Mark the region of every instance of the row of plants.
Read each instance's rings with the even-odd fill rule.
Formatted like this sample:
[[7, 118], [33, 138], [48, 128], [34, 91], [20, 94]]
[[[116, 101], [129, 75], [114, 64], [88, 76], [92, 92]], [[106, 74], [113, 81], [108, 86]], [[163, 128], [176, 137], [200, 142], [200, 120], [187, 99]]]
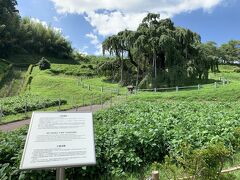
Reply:
[[55, 74], [61, 74], [77, 76], [92, 76], [96, 75], [95, 69], [95, 65], [89, 64], [76, 65], [64, 64], [52, 64], [51, 69], [50, 71]]
[[0, 61], [0, 82], [4, 81], [4, 80], [8, 75], [13, 66], [12, 64], [8, 64], [4, 62]]
[[61, 104], [66, 104], [67, 102], [66, 100], [62, 99], [54, 99], [46, 98], [30, 94], [25, 94], [23, 95], [10, 97], [2, 98], [0, 99], [0, 103], [1, 113], [3, 113], [3, 115], [9, 115], [26, 112], [27, 111], [31, 111], [35, 110], [49, 107], [54, 106], [59, 106], [59, 100]]
[[[142, 174], [139, 171], [153, 164], [163, 163], [165, 158], [165, 163], [178, 164], [179, 168], [187, 170], [187, 164], [193, 163], [196, 156], [201, 166], [204, 170], [199, 173], [199, 177], [209, 177], [209, 175], [219, 176], [219, 170], [224, 162], [235, 153], [239, 151], [240, 143], [240, 132], [239, 127], [240, 109], [238, 103], [223, 103], [221, 104], [206, 102], [197, 103], [193, 102], [182, 102], [154, 103], [135, 101], [130, 103], [117, 106], [94, 114], [95, 138], [97, 165], [92, 167], [74, 168], [67, 169], [66, 175], [68, 179], [91, 178], [118, 177], [127, 178], [129, 173], [137, 173]], [[0, 158], [0, 178], [9, 177], [13, 179], [32, 179], [42, 177], [54, 178], [55, 174], [53, 170], [45, 171], [36, 171], [20, 172], [18, 169], [26, 134], [27, 127], [25, 129], [9, 133], [1, 133]], [[190, 176], [197, 171], [187, 171]], [[171, 160], [167, 161], [166, 156], [170, 156]]]

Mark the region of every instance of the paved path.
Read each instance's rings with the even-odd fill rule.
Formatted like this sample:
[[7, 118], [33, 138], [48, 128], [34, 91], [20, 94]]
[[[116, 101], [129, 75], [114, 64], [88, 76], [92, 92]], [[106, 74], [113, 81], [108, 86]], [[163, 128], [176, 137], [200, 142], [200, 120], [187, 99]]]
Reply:
[[[22, 120], [14, 122], [1, 125], [0, 126], [0, 131], [5, 131], [3, 132], [11, 131], [24, 126], [24, 125], [28, 125], [30, 123], [30, 119], [26, 119], [28, 120]], [[95, 112], [103, 108], [102, 107], [101, 105], [93, 105], [91, 106], [80, 107], [76, 110], [79, 112]], [[75, 110], [77, 109], [73, 109], [69, 110], [66, 111], [70, 112], [77, 111]], [[105, 109], [105, 106], [104, 107]]]

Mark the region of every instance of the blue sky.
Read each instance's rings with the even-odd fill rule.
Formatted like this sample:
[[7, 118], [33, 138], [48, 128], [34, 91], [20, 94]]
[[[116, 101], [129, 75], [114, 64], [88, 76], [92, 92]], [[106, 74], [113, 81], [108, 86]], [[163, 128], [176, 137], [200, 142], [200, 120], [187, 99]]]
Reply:
[[121, 30], [128, 29], [134, 30], [145, 15], [148, 12], [160, 13], [162, 18], [170, 17], [176, 25], [191, 29], [201, 35], [203, 42], [210, 41], [216, 41], [219, 45], [228, 41], [231, 39], [236, 39], [240, 40], [240, 23], [239, 19], [240, 15], [240, 1], [236, 0], [167, 0], [120, 0], [63, 0], [18, 0], [18, 6], [21, 16], [28, 16], [38, 21], [49, 24], [53, 27], [61, 29], [63, 35], [71, 41], [74, 48], [79, 51], [89, 54], [101, 54], [101, 42], [108, 36]]

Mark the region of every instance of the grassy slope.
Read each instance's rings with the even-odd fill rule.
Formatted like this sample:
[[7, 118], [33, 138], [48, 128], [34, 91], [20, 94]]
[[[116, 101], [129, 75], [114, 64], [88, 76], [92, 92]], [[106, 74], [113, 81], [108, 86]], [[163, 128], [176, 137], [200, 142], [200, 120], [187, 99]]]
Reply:
[[2, 79], [3, 75], [5, 72], [5, 71], [8, 66], [9, 65], [5, 63], [0, 61], [0, 81]]
[[199, 91], [197, 90], [181, 90], [178, 92], [162, 92], [164, 93], [159, 92], [155, 93], [151, 92], [141, 92], [131, 97], [131, 100], [153, 101], [177, 100], [184, 101], [182, 100], [191, 101], [217, 101], [215, 102], [224, 101], [239, 101], [240, 99], [240, 73], [236, 73], [232, 70], [236, 67], [234, 66], [220, 66], [220, 69], [221, 73], [217, 73], [215, 74], [211, 73], [210, 76], [211, 79], [219, 80], [219, 78], [230, 80], [230, 84], [224, 85], [218, 85], [217, 89], [213, 84], [204, 85]]
[[[228, 101], [229, 102], [239, 102], [240, 98], [240, 73], [234, 73], [233, 71], [234, 67], [230, 66], [220, 66], [221, 73], [215, 74], [210, 74], [210, 77], [217, 80], [221, 77], [231, 80], [230, 85], [220, 86], [216, 89], [213, 84], [206, 85], [200, 90], [191, 90], [187, 91], [156, 93], [142, 92], [132, 96], [129, 99], [129, 101], [152, 101], [156, 102], [163, 103], [167, 101], [173, 101], [177, 103], [181, 103], [183, 101], [208, 101], [208, 103], [215, 104]], [[102, 95], [98, 87], [103, 86], [109, 88], [118, 88], [118, 84], [114, 84], [110, 83], [102, 78], [83, 79], [82, 83], [93, 85], [97, 87], [97, 89], [93, 89], [89, 91], [87, 88], [83, 88], [82, 85], [78, 86], [79, 78], [74, 76], [56, 75], [52, 74], [49, 70], [45, 71], [39, 71], [38, 68], [34, 68], [33, 73], [33, 79], [30, 90], [31, 93], [40, 95], [40, 96], [57, 98], [62, 97], [68, 100], [68, 105], [65, 107], [70, 107], [77, 103], [81, 105], [83, 96], [87, 99], [93, 95]], [[110, 96], [107, 92], [103, 94], [106, 98]], [[20, 116], [13, 116], [10, 118], [19, 118]], [[236, 158], [236, 163], [238, 163], [240, 158]], [[234, 173], [239, 177], [240, 177], [239, 173]], [[135, 179], [133, 174], [129, 176], [131, 176]], [[120, 89], [124, 92], [124, 88]], [[47, 110], [52, 110], [51, 108]]]
[[0, 97], [15, 96], [19, 94], [20, 92], [20, 90], [24, 82], [25, 72], [26, 74], [27, 68], [21, 67], [13, 67], [12, 72], [5, 80], [3, 83], [5, 83], [2, 86], [0, 90]]

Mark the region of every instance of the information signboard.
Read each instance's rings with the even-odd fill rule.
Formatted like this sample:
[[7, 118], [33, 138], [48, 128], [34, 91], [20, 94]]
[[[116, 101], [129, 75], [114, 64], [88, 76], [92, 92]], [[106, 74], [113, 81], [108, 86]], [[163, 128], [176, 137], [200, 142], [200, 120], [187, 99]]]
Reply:
[[94, 141], [93, 124], [93, 120], [92, 113], [71, 113], [66, 112], [52, 113], [46, 113], [34, 112], [31, 120], [20, 166], [20, 169], [24, 170], [31, 169], [57, 168], [60, 167], [70, 167], [79, 166], [92, 165], [96, 164], [95, 149]]

